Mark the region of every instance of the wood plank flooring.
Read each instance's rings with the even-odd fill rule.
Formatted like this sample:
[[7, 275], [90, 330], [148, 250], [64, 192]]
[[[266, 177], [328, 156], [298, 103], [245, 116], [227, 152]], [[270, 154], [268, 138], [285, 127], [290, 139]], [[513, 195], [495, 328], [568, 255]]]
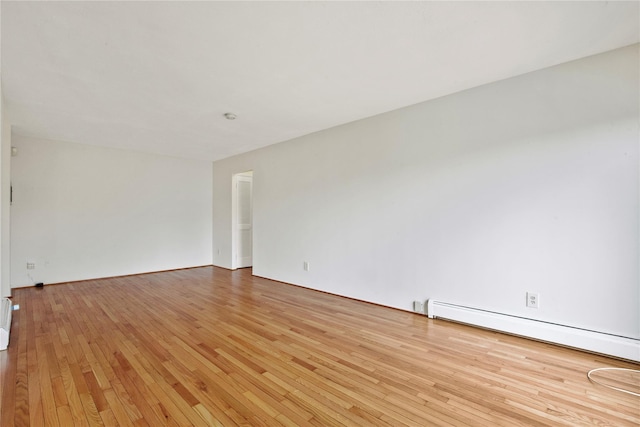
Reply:
[[15, 313], [9, 350], [0, 353], [1, 426], [360, 426], [578, 426], [583, 425], [640, 426], [640, 399], [589, 382], [585, 373], [590, 369], [607, 366], [637, 369], [638, 365], [542, 343], [428, 318], [415, 314], [364, 303], [251, 276], [251, 270], [229, 271], [210, 267], [14, 290], [14, 304], [21, 304]]

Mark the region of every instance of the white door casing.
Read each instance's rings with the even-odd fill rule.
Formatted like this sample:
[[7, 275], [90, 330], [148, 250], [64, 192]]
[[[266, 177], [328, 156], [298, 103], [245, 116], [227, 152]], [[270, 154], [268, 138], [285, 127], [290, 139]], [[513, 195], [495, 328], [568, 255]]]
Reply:
[[245, 172], [233, 176], [232, 202], [233, 212], [233, 248], [232, 269], [252, 267], [252, 240], [253, 232], [252, 185], [253, 179], [252, 172]]

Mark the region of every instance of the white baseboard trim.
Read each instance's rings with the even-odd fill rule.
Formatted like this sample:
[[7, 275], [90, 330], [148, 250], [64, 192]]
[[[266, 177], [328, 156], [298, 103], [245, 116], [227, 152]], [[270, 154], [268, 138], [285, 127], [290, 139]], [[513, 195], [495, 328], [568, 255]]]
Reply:
[[625, 359], [640, 362], [640, 340], [593, 331], [531, 319], [472, 308], [429, 299], [427, 303], [427, 314], [429, 318], [441, 318], [526, 337]]

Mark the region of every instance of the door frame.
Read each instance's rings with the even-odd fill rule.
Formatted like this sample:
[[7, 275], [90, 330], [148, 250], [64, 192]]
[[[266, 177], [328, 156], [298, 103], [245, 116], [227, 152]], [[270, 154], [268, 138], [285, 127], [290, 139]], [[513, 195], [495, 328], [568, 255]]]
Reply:
[[252, 262], [253, 260], [253, 170], [232, 174], [232, 188], [231, 213], [232, 223], [231, 234], [232, 232], [231, 241], [231, 269], [233, 270], [245, 267], [240, 267], [240, 261], [238, 252], [239, 248], [239, 228], [238, 215], [239, 211], [238, 206], [239, 201], [238, 192], [238, 186], [239, 178], [250, 176], [251, 180], [252, 188], [250, 204], [251, 204], [252, 243], [251, 247], [252, 251]]

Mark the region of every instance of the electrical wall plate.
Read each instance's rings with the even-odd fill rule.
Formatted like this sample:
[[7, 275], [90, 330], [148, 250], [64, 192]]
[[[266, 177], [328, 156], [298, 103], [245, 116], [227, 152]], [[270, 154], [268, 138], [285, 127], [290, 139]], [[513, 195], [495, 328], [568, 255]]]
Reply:
[[539, 293], [527, 292], [526, 295], [526, 306], [530, 308], [539, 308], [540, 301], [539, 300]]

